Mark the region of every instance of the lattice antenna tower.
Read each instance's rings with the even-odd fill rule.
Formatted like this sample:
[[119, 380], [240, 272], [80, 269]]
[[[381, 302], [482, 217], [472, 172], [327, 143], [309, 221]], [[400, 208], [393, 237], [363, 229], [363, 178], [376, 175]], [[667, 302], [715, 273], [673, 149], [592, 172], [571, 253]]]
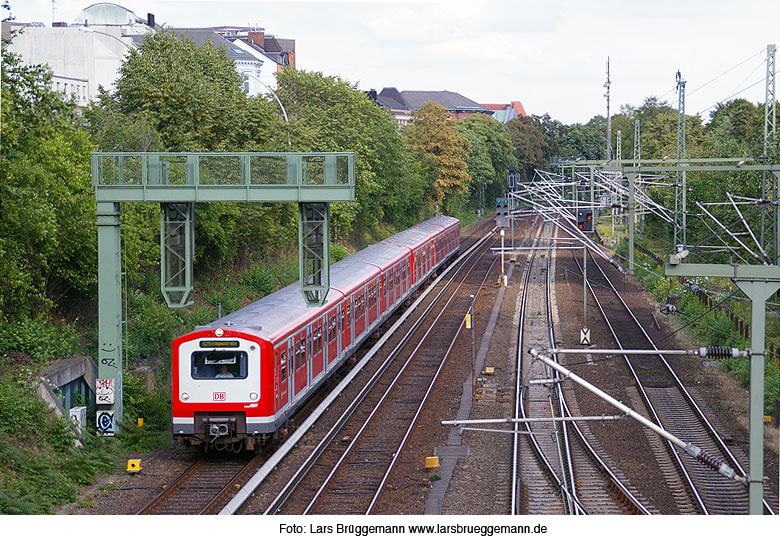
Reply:
[[[678, 171], [676, 178], [675, 203], [675, 247], [679, 244], [686, 245], [686, 215], [687, 205], [686, 174], [685, 170], [681, 173]], [[686, 158], [686, 127], [685, 104], [685, 86], [686, 82], [682, 77], [678, 69], [676, 76], [678, 95], [678, 120], [677, 143], [677, 165]]]
[[622, 160], [622, 134], [621, 130], [617, 130], [616, 139], [616, 159], [618, 162]]
[[640, 120], [636, 118], [634, 126], [634, 149], [633, 153], [634, 163], [636, 167], [641, 159], [641, 152], [640, 129]]
[[[776, 48], [775, 44], [767, 44], [766, 83], [764, 117], [764, 129], [763, 152], [760, 160], [765, 163], [773, 162], [777, 159], [776, 134], [776, 111], [775, 56]], [[776, 224], [780, 220], [776, 204], [773, 208], [774, 212], [774, 217], [768, 230], [774, 230], [773, 243], [773, 252], [775, 264], [780, 262], [780, 227]], [[763, 170], [761, 183], [762, 191], [762, 199], [771, 200], [777, 197], [778, 193], [777, 179], [770, 176], [769, 184], [767, 184], [767, 172]], [[761, 240], [763, 245], [765, 239], [765, 232], [766, 210], [763, 210], [761, 220]]]
[[611, 85], [609, 63], [609, 57], [607, 57], [606, 72], [607, 77], [604, 86], [606, 89], [604, 96], [606, 97], [607, 113], [606, 118], [607, 118], [606, 141], [606, 161], [610, 161], [612, 158], [611, 135], [611, 127], [610, 104], [610, 87]]
[[776, 155], [776, 128], [776, 106], [777, 98], [775, 93], [776, 89], [776, 81], [775, 58], [776, 48], [775, 44], [768, 44], [767, 49], [766, 97], [765, 104], [764, 129], [764, 140], [763, 155], [767, 157]]

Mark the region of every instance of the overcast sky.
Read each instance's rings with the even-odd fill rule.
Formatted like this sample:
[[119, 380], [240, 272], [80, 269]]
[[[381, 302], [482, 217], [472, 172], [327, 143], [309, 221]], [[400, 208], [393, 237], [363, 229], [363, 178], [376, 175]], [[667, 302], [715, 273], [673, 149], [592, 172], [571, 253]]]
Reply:
[[[482, 103], [521, 101], [529, 114], [547, 114], [565, 123], [585, 122], [595, 115], [606, 113], [605, 87], [606, 61], [610, 58], [612, 113], [626, 103], [637, 107], [650, 95], [677, 105], [674, 76], [679, 69], [687, 83], [687, 114], [700, 113], [706, 122], [709, 108], [733, 95], [764, 103], [767, 44], [780, 42], [780, 0], [479, 0], [414, 2], [410, 1], [276, 1], [120, 0], [116, 2], [143, 17], [153, 12], [159, 25], [178, 26], [256, 25], [279, 37], [296, 39], [296, 67], [342, 77], [363, 89], [393, 87], [403, 90], [450, 90]], [[19, 21], [52, 22], [52, 0], [10, 0], [12, 15]], [[55, 0], [55, 19], [72, 23], [80, 11], [92, 3], [88, 0]]]

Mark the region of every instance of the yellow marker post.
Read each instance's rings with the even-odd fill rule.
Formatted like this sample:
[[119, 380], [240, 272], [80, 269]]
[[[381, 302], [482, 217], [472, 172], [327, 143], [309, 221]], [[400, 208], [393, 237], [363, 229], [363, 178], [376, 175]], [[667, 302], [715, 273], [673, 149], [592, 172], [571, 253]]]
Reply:
[[425, 468], [428, 469], [434, 469], [439, 467], [439, 457], [437, 456], [429, 456], [431, 457], [426, 457], [425, 462]]
[[141, 470], [141, 459], [129, 459], [127, 462], [127, 472], [134, 473], [140, 472]]

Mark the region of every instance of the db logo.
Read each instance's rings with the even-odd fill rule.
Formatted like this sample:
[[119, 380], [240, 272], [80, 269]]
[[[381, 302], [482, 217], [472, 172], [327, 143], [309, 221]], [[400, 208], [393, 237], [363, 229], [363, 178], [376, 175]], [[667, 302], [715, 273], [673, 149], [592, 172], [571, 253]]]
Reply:
[[213, 401], [226, 401], [226, 393], [224, 392], [214, 392], [213, 395]]

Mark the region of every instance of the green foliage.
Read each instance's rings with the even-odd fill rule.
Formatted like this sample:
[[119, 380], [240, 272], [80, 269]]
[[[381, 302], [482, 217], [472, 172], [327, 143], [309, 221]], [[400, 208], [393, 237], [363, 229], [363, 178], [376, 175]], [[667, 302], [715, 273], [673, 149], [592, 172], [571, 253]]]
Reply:
[[478, 204], [479, 188], [485, 186], [485, 202], [490, 202], [499, 196], [503, 196], [506, 190], [509, 167], [518, 165], [514, 154], [510, 134], [506, 126], [489, 117], [481, 115], [475, 115], [467, 118], [458, 125], [460, 132], [465, 136], [469, 143], [471, 151], [468, 161], [469, 172], [472, 177], [472, 203]]
[[437, 213], [448, 213], [456, 208], [467, 197], [471, 180], [467, 163], [471, 149], [468, 141], [458, 130], [456, 120], [449, 116], [445, 107], [436, 102], [427, 102], [413, 114], [412, 122], [406, 126], [404, 133], [408, 145], [422, 152], [424, 156], [435, 164], [437, 171], [437, 176], [433, 184], [433, 194], [429, 196], [433, 202]]
[[94, 442], [92, 437], [87, 434], [87, 445], [83, 448], [74, 448], [74, 436], [68, 419], [54, 417], [47, 406], [37, 395], [37, 379], [33, 368], [0, 357], [0, 457], [3, 461], [0, 477], [0, 514], [23, 514], [50, 513], [53, 506], [75, 500], [80, 487], [91, 482], [95, 475], [109, 471], [113, 468], [111, 457], [102, 446]]
[[242, 281], [242, 283], [250, 287], [252, 290], [261, 295], [267, 295], [276, 289], [276, 282], [269, 268], [260, 264], [254, 264], [245, 272]]
[[[169, 388], [156, 388], [149, 392], [145, 390], [142, 378], [131, 373], [123, 373], [123, 387], [124, 419], [118, 435], [125, 448], [134, 451], [145, 451], [167, 445], [170, 438], [166, 432], [171, 419], [171, 400]], [[144, 418], [143, 426], [137, 426], [138, 418]]]
[[150, 119], [147, 111], [128, 114], [120, 110], [118, 95], [109, 93], [101, 87], [97, 99], [84, 113], [86, 127], [99, 151], [108, 152], [139, 152], [162, 151], [163, 147], [160, 134], [156, 131]]
[[349, 255], [347, 248], [342, 245], [333, 242], [330, 246], [330, 262], [333, 263], [337, 262], [345, 258]]
[[[259, 108], [249, 108], [251, 102], [242, 91], [240, 78], [233, 63], [221, 49], [214, 47], [211, 41], [199, 47], [191, 40], [164, 30], [147, 35], [141, 47], [130, 52], [120, 70], [121, 74], [117, 82], [117, 93], [120, 111], [127, 115], [139, 114], [159, 134], [166, 149], [177, 151], [232, 151], [249, 146], [248, 142], [243, 142], [238, 139], [250, 135], [248, 126], [255, 126], [260, 120], [248, 118], [250, 112], [257, 114]], [[269, 108], [263, 120], [269, 124], [273, 123]]]
[[407, 165], [401, 138], [397, 133], [395, 123], [386, 111], [379, 107], [353, 85], [337, 77], [329, 77], [317, 72], [298, 71], [288, 68], [278, 75], [278, 95], [286, 107], [294, 133], [293, 144], [298, 149], [306, 151], [354, 151], [356, 159], [355, 169], [356, 199], [355, 203], [335, 203], [331, 206], [332, 224], [335, 241], [348, 236], [355, 230], [363, 231], [381, 223], [387, 217], [394, 218], [401, 214], [399, 207], [406, 205], [402, 193], [407, 180], [417, 182], [406, 177]]
[[542, 116], [524, 116], [513, 119], [507, 125], [511, 138], [520, 173], [528, 180], [533, 179], [535, 169], [549, 169], [551, 158], [560, 154], [559, 147], [559, 142], [562, 138], [564, 128], [561, 123], [546, 114]]
[[7, 320], [0, 319], [0, 355], [17, 352], [29, 355], [34, 362], [41, 363], [64, 358], [77, 354], [80, 350], [79, 337], [76, 331], [75, 324], [55, 324], [51, 323], [41, 316], [37, 317], [21, 316], [13, 320]]
[[0, 134], [3, 144], [0, 150], [0, 306], [0, 312], [10, 317], [48, 311], [65, 297], [87, 294], [95, 285], [95, 204], [92, 192], [89, 159], [92, 147], [87, 134], [74, 123], [74, 103], [63, 101], [60, 94], [50, 89], [51, 71], [45, 66], [22, 66], [19, 58], [3, 47]]
[[128, 294], [128, 341], [125, 347], [129, 362], [156, 356], [162, 354], [169, 354], [172, 341], [178, 333], [183, 320], [175, 313], [170, 311], [161, 299], [159, 290], [150, 294], [144, 293], [137, 290], [131, 290]]

